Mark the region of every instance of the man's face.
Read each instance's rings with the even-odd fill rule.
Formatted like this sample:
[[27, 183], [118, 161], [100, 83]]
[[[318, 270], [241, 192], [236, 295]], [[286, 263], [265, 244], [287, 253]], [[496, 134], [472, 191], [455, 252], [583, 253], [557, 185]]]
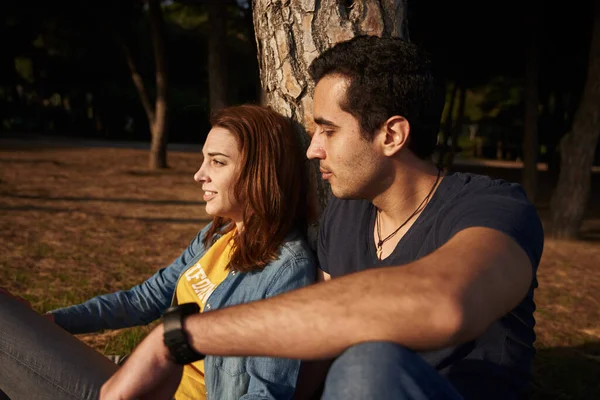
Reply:
[[378, 185], [374, 180], [379, 174], [382, 160], [382, 156], [376, 149], [375, 142], [370, 142], [362, 136], [359, 121], [353, 116], [340, 108], [340, 102], [345, 98], [348, 82], [347, 78], [337, 75], [329, 75], [322, 78], [315, 87], [313, 107], [313, 114], [316, 126], [307, 154], [308, 159], [318, 159], [323, 179], [329, 181], [333, 194], [339, 198], [355, 198], [369, 199], [376, 193], [372, 193]]

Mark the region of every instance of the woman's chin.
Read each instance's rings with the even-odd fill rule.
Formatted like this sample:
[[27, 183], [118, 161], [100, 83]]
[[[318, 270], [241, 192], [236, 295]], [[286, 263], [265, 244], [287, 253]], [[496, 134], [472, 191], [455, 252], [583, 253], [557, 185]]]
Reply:
[[212, 217], [219, 217], [218, 212], [208, 205], [207, 205], [205, 209], [206, 214]]

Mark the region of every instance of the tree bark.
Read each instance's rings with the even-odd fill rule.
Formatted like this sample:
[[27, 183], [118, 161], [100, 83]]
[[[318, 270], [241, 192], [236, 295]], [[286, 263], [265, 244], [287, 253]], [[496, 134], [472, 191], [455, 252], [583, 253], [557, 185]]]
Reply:
[[[393, 36], [408, 39], [408, 30], [406, 21], [407, 9], [406, 0], [375, 0], [355, 1], [348, 6], [338, 0], [253, 0], [253, 16], [258, 53], [258, 60], [263, 93], [262, 102], [298, 122], [299, 134], [306, 146], [310, 138], [304, 133], [314, 131], [314, 124], [312, 116], [312, 100], [314, 85], [308, 74], [308, 66], [321, 53], [335, 44], [359, 35]], [[311, 172], [311, 181], [316, 187], [319, 200], [319, 211], [323, 210], [329, 196], [329, 188], [320, 178], [317, 163], [309, 163]]]
[[536, 198], [538, 175], [537, 169], [538, 155], [538, 107], [539, 101], [538, 86], [538, 45], [537, 41], [539, 12], [541, 8], [537, 4], [531, 5], [530, 20], [530, 41], [527, 54], [526, 67], [525, 104], [524, 132], [523, 151], [524, 165], [522, 177], [523, 186], [530, 201], [534, 203]]
[[164, 37], [165, 33], [163, 16], [160, 3], [160, 0], [149, 0], [149, 10], [150, 24], [152, 32], [152, 38], [154, 49], [156, 89], [155, 111], [153, 120], [149, 120], [152, 139], [149, 157], [149, 169], [167, 168], [168, 110], [168, 79], [165, 50], [165, 42]]
[[445, 119], [443, 126], [442, 137], [442, 141], [441, 146], [439, 152], [439, 157], [437, 163], [438, 168], [444, 169], [446, 164], [445, 159], [448, 152], [448, 148], [447, 148], [453, 125], [453, 118], [455, 101], [456, 95], [458, 88], [458, 83], [454, 81], [448, 108], [448, 112]]
[[458, 138], [462, 130], [464, 123], [465, 118], [466, 96], [466, 88], [463, 82], [460, 86], [459, 103], [458, 102], [457, 118], [453, 127], [452, 128], [450, 152], [446, 165], [446, 170], [448, 170], [452, 167], [454, 160], [458, 147]]
[[574, 239], [578, 237], [579, 232], [589, 198], [591, 181], [591, 169], [600, 131], [600, 0], [594, 0], [593, 5], [593, 21], [592, 38], [590, 48], [587, 79], [580, 104], [575, 116], [571, 131], [564, 136], [560, 144], [561, 166], [558, 183], [551, 200], [551, 235], [557, 238]]
[[147, 92], [141, 75], [138, 70], [132, 53], [130, 48], [124, 39], [113, 29], [112, 32], [113, 36], [120, 46], [129, 69], [133, 84], [137, 91], [141, 102], [150, 124], [154, 119], [154, 109]]
[[228, 105], [227, 73], [226, 50], [226, 3], [222, 0], [208, 0], [206, 4], [208, 12], [208, 23], [210, 33], [208, 37], [208, 70], [210, 110], [212, 114]]
[[149, 169], [167, 168], [167, 148], [168, 90], [168, 78], [166, 64], [164, 33], [164, 20], [159, 0], [149, 0], [149, 15], [154, 51], [155, 66], [156, 94], [155, 104], [153, 105], [130, 48], [126, 41], [115, 28], [107, 24], [107, 28], [121, 48], [130, 72], [133, 83], [137, 91], [148, 120], [151, 137], [151, 147], [149, 155]]

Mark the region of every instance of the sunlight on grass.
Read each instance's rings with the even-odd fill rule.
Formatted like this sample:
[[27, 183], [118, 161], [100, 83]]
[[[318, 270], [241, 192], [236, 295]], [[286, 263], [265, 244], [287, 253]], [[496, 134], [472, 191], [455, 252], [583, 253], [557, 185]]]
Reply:
[[117, 355], [125, 355], [130, 354], [137, 345], [151, 330], [156, 324], [152, 324], [151, 326], [130, 328], [122, 330], [116, 335], [110, 338], [104, 346], [103, 353], [108, 355], [112, 354]]
[[[0, 157], [9, 168], [0, 168], [0, 201], [9, 211], [0, 218], [0, 286], [30, 301], [35, 310], [42, 312], [82, 302], [97, 295], [127, 289], [143, 281], [176, 258], [208, 220], [200, 202], [199, 186], [190, 178], [198, 167], [198, 154], [169, 152], [170, 170], [162, 172], [150, 172], [142, 169], [148, 159], [145, 151], [126, 149], [57, 149], [0, 150]], [[534, 362], [534, 399], [596, 399], [600, 390], [600, 308], [597, 294], [600, 290], [600, 247], [597, 241], [567, 242], [547, 240], [538, 274], [539, 288], [535, 291], [538, 354]], [[127, 355], [145, 336], [152, 327], [137, 327], [113, 332], [109, 331], [78, 336], [87, 344], [106, 354]], [[499, 177], [514, 181], [519, 179], [518, 170], [502, 169]], [[592, 187], [600, 187], [597, 174]], [[546, 192], [539, 198], [550, 198]]]

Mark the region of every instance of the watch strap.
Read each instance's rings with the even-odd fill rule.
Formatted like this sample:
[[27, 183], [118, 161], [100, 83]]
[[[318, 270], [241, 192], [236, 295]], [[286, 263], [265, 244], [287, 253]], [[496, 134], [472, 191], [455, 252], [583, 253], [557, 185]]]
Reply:
[[186, 316], [198, 313], [200, 309], [197, 303], [184, 303], [166, 310], [163, 315], [163, 320], [164, 332], [163, 339], [165, 344], [174, 360], [177, 364], [184, 365], [204, 359], [205, 355], [194, 350], [190, 345], [188, 336], [183, 328], [183, 321]]

